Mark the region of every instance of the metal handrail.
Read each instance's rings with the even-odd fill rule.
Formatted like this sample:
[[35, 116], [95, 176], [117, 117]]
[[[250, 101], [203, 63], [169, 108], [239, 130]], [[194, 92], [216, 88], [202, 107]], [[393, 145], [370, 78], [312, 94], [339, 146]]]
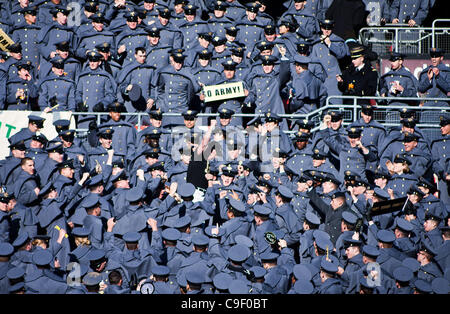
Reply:
[[[388, 24], [392, 26], [380, 26], [364, 27], [360, 29], [359, 34], [359, 39], [362, 44], [364, 39], [363, 34], [366, 31], [389, 31], [395, 33], [395, 36], [393, 40], [394, 46], [395, 51], [399, 51], [400, 39], [398, 35], [400, 31], [409, 31], [413, 30], [425, 33], [426, 32], [431, 32], [432, 42], [432, 47], [435, 47], [435, 34], [437, 30], [449, 31], [450, 27], [435, 27], [435, 24], [439, 22], [450, 22], [450, 19], [437, 19], [433, 21], [432, 27], [426, 27], [412, 26], [414, 27], [407, 26], [407, 27], [397, 24]], [[423, 41], [423, 38], [419, 38], [421, 39], [410, 41], [406, 41], [402, 40], [402, 43], [409, 42], [413, 43], [414, 42], [419, 42]], [[429, 37], [428, 34], [425, 38]], [[391, 41], [385, 41], [388, 42], [393, 42]]]
[[[430, 101], [449, 101], [450, 98], [434, 98], [412, 97], [392, 97], [370, 96], [346, 96], [340, 95], [342, 96], [328, 96], [326, 100], [326, 105], [328, 105], [330, 99], [353, 99], [353, 105], [347, 105], [353, 107], [353, 116], [355, 117], [357, 116], [357, 112], [360, 107], [358, 104], [358, 100], [393, 100], [410, 101], [408, 100], [417, 101], [421, 101], [425, 100]], [[440, 107], [422, 106], [414, 107], [414, 106], [410, 108], [413, 108], [423, 110], [436, 110], [449, 111], [450, 107]], [[406, 106], [392, 105], [381, 105], [377, 108], [392, 109], [402, 109]], [[344, 104], [339, 106], [345, 106]]]
[[450, 19], [435, 19], [432, 23], [432, 48], [435, 48], [435, 28], [436, 30], [435, 24], [441, 22], [446, 22], [450, 23]]
[[[349, 109], [353, 109], [353, 117], [352, 122], [356, 121], [357, 114], [360, 107], [358, 103], [359, 100], [377, 100], [420, 101], [449, 101], [450, 98], [434, 98], [412, 97], [392, 97], [370, 96], [355, 96], [336, 95], [332, 96], [328, 96], [326, 100], [325, 106], [319, 108], [306, 114], [278, 114], [279, 117], [292, 120], [297, 119], [304, 119], [311, 120], [312, 117], [319, 116], [325, 111], [331, 109], [339, 109], [337, 110]], [[408, 106], [413, 109], [439, 111], [449, 111], [449, 106]], [[108, 115], [108, 112], [72, 112], [73, 115], [92, 115], [97, 117], [97, 123], [101, 124], [101, 116]], [[121, 113], [125, 116], [137, 116], [138, 120], [137, 125], [139, 131], [141, 127], [143, 116], [148, 116], [148, 112], [137, 112], [135, 113]], [[397, 105], [378, 105], [377, 109], [393, 110], [406, 108], [405, 106]], [[233, 117], [263, 117], [265, 114], [255, 113], [235, 113]], [[340, 100], [349, 99], [353, 100], [353, 104], [331, 104], [328, 102], [332, 99], [338, 99]], [[199, 113], [197, 117], [211, 117], [218, 116], [218, 113]], [[163, 116], [181, 116], [183, 113], [162, 113]], [[420, 126], [425, 127], [437, 127], [437, 125], [420, 123]], [[87, 131], [87, 129], [76, 129], [77, 132]], [[387, 121], [385, 126], [394, 126], [395, 124], [390, 125]], [[294, 131], [286, 131], [286, 133], [291, 133]], [[317, 127], [312, 130], [318, 129]]]

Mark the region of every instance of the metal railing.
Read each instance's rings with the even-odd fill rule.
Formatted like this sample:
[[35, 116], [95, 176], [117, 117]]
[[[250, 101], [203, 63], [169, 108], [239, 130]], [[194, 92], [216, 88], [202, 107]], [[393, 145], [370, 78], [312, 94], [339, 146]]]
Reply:
[[[450, 23], [450, 19], [437, 19], [432, 22], [432, 48], [436, 47], [436, 23], [440, 23], [444, 22], [446, 23]], [[447, 28], [446, 34], [448, 34], [448, 30], [449, 31]], [[447, 49], [446, 51], [448, 51]]]
[[[414, 101], [418, 102], [427, 101], [450, 102], [450, 98], [434, 98], [412, 97], [391, 97], [369, 96], [362, 97], [354, 96], [328, 96], [324, 107], [319, 108], [306, 114], [279, 114], [280, 118], [285, 118], [290, 120], [305, 119], [315, 122], [312, 131], [317, 130], [320, 126], [324, 113], [331, 110], [340, 110], [343, 114], [343, 124], [348, 125], [358, 120], [360, 117], [359, 113], [361, 109], [360, 101], [374, 100], [377, 102], [394, 100], [397, 101]], [[400, 120], [400, 109], [407, 107], [416, 111], [417, 126], [423, 128], [434, 129], [439, 132], [439, 117], [442, 112], [449, 111], [450, 106], [418, 106], [396, 105], [383, 105], [378, 103], [375, 109], [374, 115], [374, 119], [387, 127], [399, 126]], [[136, 128], [141, 131], [142, 121], [143, 117], [148, 117], [148, 112], [139, 112], [135, 113], [121, 113], [125, 116], [137, 116]], [[96, 117], [98, 126], [100, 125], [102, 116], [108, 116], [109, 112], [73, 112], [73, 115], [91, 115]], [[242, 117], [253, 118], [258, 116], [263, 118], [264, 114], [236, 113], [232, 117]], [[218, 113], [199, 113], [197, 117], [211, 117], [218, 116]], [[162, 113], [163, 117], [174, 116], [181, 116], [181, 113]], [[77, 133], [81, 135], [87, 131], [87, 129], [76, 129]], [[337, 100], [341, 100], [341, 104], [330, 104], [330, 100]], [[287, 133], [292, 133], [295, 131], [284, 131]], [[348, 101], [352, 102], [349, 104], [343, 104]]]
[[359, 35], [360, 42], [379, 54], [384, 55], [388, 54], [393, 51], [409, 54], [427, 54], [432, 47], [441, 48], [446, 51], [450, 51], [450, 27], [436, 27], [436, 23], [448, 23], [450, 26], [450, 19], [440, 19], [433, 21], [432, 27], [415, 27], [403, 26], [406, 24], [388, 24], [388, 26], [378, 27], [365, 27], [360, 30]]

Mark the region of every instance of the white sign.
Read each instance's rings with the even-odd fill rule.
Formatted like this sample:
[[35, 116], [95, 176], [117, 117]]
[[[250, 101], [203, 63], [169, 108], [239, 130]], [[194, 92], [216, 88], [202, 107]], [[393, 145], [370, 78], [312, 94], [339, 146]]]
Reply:
[[232, 83], [215, 85], [204, 86], [203, 91], [204, 96], [205, 94], [205, 102], [208, 102], [220, 100], [241, 97], [245, 96], [244, 92], [243, 83], [241, 80], [240, 82], [236, 82]]

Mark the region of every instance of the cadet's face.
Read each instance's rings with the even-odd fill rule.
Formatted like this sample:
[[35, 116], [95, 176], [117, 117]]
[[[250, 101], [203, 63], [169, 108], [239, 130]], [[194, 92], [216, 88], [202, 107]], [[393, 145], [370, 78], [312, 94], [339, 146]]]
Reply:
[[17, 158], [24, 158], [25, 156], [25, 151], [16, 149], [12, 150], [12, 155]]
[[152, 119], [150, 119], [150, 123], [153, 124], [151, 125], [157, 128], [159, 128], [162, 124], [162, 120]]
[[195, 119], [191, 119], [193, 120], [184, 120], [184, 123], [187, 128], [193, 128], [195, 125]]
[[340, 120], [336, 122], [330, 122], [330, 125], [333, 130], [337, 130], [341, 127], [342, 121], [343, 120]]
[[158, 37], [154, 37], [148, 36], [148, 38], [149, 42], [153, 45], [157, 45], [159, 41], [160, 38]]
[[360, 141], [361, 137], [354, 139], [356, 138], [352, 138], [348, 137], [349, 142], [351, 146], [352, 147], [356, 147], [358, 141]]
[[337, 209], [338, 208], [343, 204], [344, 200], [345, 199], [338, 197], [340, 198], [335, 198], [331, 200], [331, 206], [333, 209]]
[[[256, 226], [258, 226], [262, 224], [263, 223], [262, 219], [258, 216], [254, 216], [254, 218]], [[252, 204], [251, 202], [250, 204]]]
[[266, 123], [265, 124], [266, 128], [268, 132], [272, 132], [276, 127], [277, 129], [278, 124], [275, 122], [268, 122]]
[[29, 130], [34, 133], [35, 132], [39, 130], [40, 128], [35, 124], [37, 123], [29, 123]]
[[117, 182], [117, 187], [120, 188], [128, 188], [130, 187], [129, 184], [128, 178], [127, 180], [121, 180]]
[[409, 201], [413, 204], [415, 204], [419, 202], [419, 197], [415, 194], [409, 194], [408, 197]]
[[60, 69], [60, 68], [53, 67], [52, 70], [57, 76], [62, 76], [64, 72], [64, 69]]
[[89, 61], [89, 67], [93, 70], [94, 70], [98, 68], [101, 62], [102, 61]]
[[219, 10], [214, 10], [214, 13], [215, 17], [220, 18], [224, 16], [225, 15], [225, 11]]
[[17, 53], [13, 52], [10, 52], [11, 57], [17, 60], [21, 60], [22, 58], [22, 54], [21, 52]]
[[169, 21], [169, 19], [161, 17], [162, 16], [158, 16], [158, 18], [160, 22], [163, 26], [167, 25]]
[[302, 192], [308, 191], [307, 190], [309, 187], [307, 183], [305, 182], [297, 182], [297, 191]]
[[181, 69], [183, 65], [183, 63], [179, 63], [174, 61], [173, 64], [174, 69], [177, 71]]
[[282, 198], [279, 194], [275, 194], [275, 196], [276, 206], [280, 207], [283, 203], [282, 200]]
[[234, 77], [235, 71], [231, 70], [224, 70], [224, 74], [226, 79], [232, 79]]
[[235, 55], [231, 55], [231, 59], [235, 62], [239, 64], [242, 62], [242, 57], [237, 56]]
[[221, 125], [224, 126], [226, 126], [230, 123], [231, 119], [227, 119], [221, 118], [219, 120]]
[[15, 199], [11, 199], [7, 205], [7, 208], [10, 212], [13, 208], [14, 209], [15, 206], [17, 202]]
[[236, 38], [236, 36], [233, 36], [226, 33], [225, 36], [228, 42], [233, 42]]
[[62, 58], [65, 59], [69, 56], [69, 52], [67, 51], [56, 50], [57, 54]]
[[269, 34], [265, 34], [265, 37], [267, 41], [271, 42], [275, 40], [276, 38], [276, 34], [272, 34], [268, 35]]
[[63, 161], [63, 159], [64, 155], [57, 152], [51, 152], [53, 153], [49, 153], [49, 158], [59, 163]]
[[428, 232], [436, 228], [436, 226], [437, 226], [435, 221], [430, 219], [424, 221], [424, 229], [427, 233]]
[[317, 167], [321, 166], [324, 162], [325, 164], [325, 160], [315, 159], [313, 159], [312, 162], [313, 163], [313, 167]]
[[329, 29], [321, 28], [322, 34], [326, 36], [330, 36], [332, 32], [333, 31]]
[[443, 60], [443, 56], [441, 57], [432, 57], [431, 60], [431, 65], [435, 67], [439, 65]]
[[303, 141], [296, 141], [295, 144], [297, 148], [297, 149], [301, 150], [302, 149], [306, 146], [307, 142]]
[[387, 180], [382, 178], [376, 178], [374, 181], [374, 182], [377, 186], [382, 188], [387, 184]]
[[408, 127], [402, 126], [402, 132], [405, 133], [405, 132], [410, 133], [414, 133], [414, 128], [410, 128]]
[[35, 140], [31, 140], [30, 145], [31, 148], [41, 148], [43, 147], [43, 143], [40, 142]]
[[185, 15], [187, 21], [191, 22], [195, 19], [195, 15], [191, 15], [189, 14], [190, 15]]
[[153, 10], [153, 9], [155, 5], [155, 3], [152, 3], [144, 2], [144, 9], [147, 10], [151, 10], [149, 11]]
[[335, 184], [329, 181], [322, 183], [323, 191], [324, 194], [328, 193], [336, 189], [336, 188]]
[[411, 141], [413, 142], [405, 142], [404, 144], [406, 153], [407, 152], [408, 152], [415, 148], [417, 146], [417, 142], [415, 141]]
[[112, 140], [112, 139], [99, 138], [99, 140], [101, 144], [101, 146], [105, 148], [106, 149], [107, 149], [111, 148]]
[[274, 67], [273, 65], [263, 65], [263, 69], [264, 73], [268, 74], [272, 72]]
[[365, 113], [361, 112], [361, 117], [362, 117], [364, 122], [367, 123], [368, 123], [372, 120], [372, 116], [364, 114]]
[[181, 13], [183, 10], [183, 4], [178, 4], [174, 6], [174, 9], [176, 13]]
[[258, 13], [250, 12], [251, 11], [246, 11], [247, 16], [249, 20], [254, 20], [256, 18], [257, 14]]
[[74, 173], [74, 169], [70, 168], [64, 168], [62, 169], [61, 170], [61, 175], [62, 175], [68, 178], [73, 178]]
[[109, 114], [112, 120], [116, 122], [120, 120], [121, 114], [120, 112], [110, 112]]
[[141, 64], [145, 63], [146, 57], [146, 53], [142, 51], [138, 51], [135, 55], [135, 58], [137, 62]]
[[365, 195], [365, 199], [367, 200], [371, 199], [372, 201], [374, 198], [374, 191], [372, 190], [366, 190], [364, 194]]
[[20, 78], [26, 79], [26, 78], [29, 74], [28, 70], [24, 69], [21, 69], [18, 73]]
[[1, 202], [0, 203], [0, 211], [4, 211], [4, 212], [8, 211], [8, 208], [7, 203]]
[[354, 194], [356, 195], [360, 195], [364, 193], [366, 189], [364, 186], [355, 186], [353, 189]]
[[34, 162], [33, 160], [30, 160], [26, 161], [24, 165], [23, 164], [22, 168], [26, 173], [30, 174], [34, 174]]
[[284, 34], [288, 32], [288, 28], [284, 25], [281, 25], [279, 28], [279, 32], [280, 34]]
[[224, 186], [228, 186], [232, 183], [233, 179], [233, 177], [229, 177], [229, 176], [222, 175], [221, 178]]
[[305, 72], [305, 69], [303, 65], [301, 64], [295, 63], [295, 69], [297, 74], [299, 74], [303, 72], [304, 70]]
[[29, 0], [19, 0], [19, 2], [20, 6], [24, 7], [28, 6], [29, 2]]
[[36, 23], [37, 17], [37, 15], [27, 14], [24, 16], [26, 21], [33, 24]]
[[403, 62], [402, 60], [398, 60], [394, 61], [391, 61], [391, 68], [392, 70], [396, 70], [400, 68]]
[[206, 48], [209, 44], [209, 41], [202, 37], [199, 37], [198, 40], [201, 46]]
[[215, 51], [219, 53], [222, 53], [224, 50], [225, 52], [226, 46], [224, 43], [223, 45], [219, 45], [214, 47]]
[[393, 163], [394, 166], [393, 169], [395, 173], [401, 173], [405, 168], [404, 164], [402, 163]]
[[200, 59], [199, 58], [199, 62], [202, 67], [206, 67], [208, 65], [209, 61], [210, 60]]
[[150, 166], [156, 163], [158, 160], [157, 158], [149, 157], [148, 157], [145, 159], [147, 164]]
[[110, 54], [110, 52], [97, 51], [102, 55], [103, 60], [109, 60]]
[[358, 254], [359, 254], [359, 249], [356, 247], [348, 247], [345, 251], [346, 254], [348, 259], [351, 259], [352, 258]]
[[294, 5], [296, 10], [302, 10], [305, 6], [306, 2], [295, 2]]
[[222, 133], [220, 132], [216, 132], [218, 133], [214, 133], [214, 141], [218, 142], [222, 140], [224, 139], [222, 138], [224, 138]]
[[59, 24], [64, 25], [67, 23], [67, 16], [60, 12], [58, 12], [56, 18], [56, 20]]
[[352, 63], [354, 66], [356, 68], [363, 64], [364, 60], [364, 57], [357, 57], [359, 58], [352, 59]]
[[104, 24], [103, 23], [93, 22], [93, 26], [95, 30], [100, 32], [103, 31], [104, 27]]
[[150, 138], [149, 141], [149, 145], [150, 147], [154, 147], [154, 148], [159, 146], [159, 138]]
[[130, 29], [136, 29], [138, 24], [137, 20], [136, 22], [132, 22], [128, 21], [126, 23]]
[[448, 124], [444, 126], [441, 126], [441, 133], [442, 135], [446, 135], [450, 134], [450, 124]]

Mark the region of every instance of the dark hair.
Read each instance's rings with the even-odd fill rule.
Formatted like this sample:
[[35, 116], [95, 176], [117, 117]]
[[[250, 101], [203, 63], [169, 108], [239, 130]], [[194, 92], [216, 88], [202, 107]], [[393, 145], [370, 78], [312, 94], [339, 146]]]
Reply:
[[113, 270], [109, 273], [108, 278], [110, 283], [114, 285], [118, 284], [122, 278], [122, 276], [120, 272], [116, 270]]
[[25, 157], [21, 159], [21, 166], [25, 165], [27, 161], [33, 161], [33, 159], [29, 157]]
[[126, 243], [126, 245], [127, 249], [133, 251], [133, 250], [137, 250], [138, 246], [138, 243]]
[[351, 224], [342, 219], [342, 221], [345, 225], [349, 231], [354, 231], [355, 229], [355, 225], [353, 224]]
[[139, 46], [141, 47], [136, 47], [135, 50], [136, 55], [139, 51], [146, 53], [146, 51], [145, 47]]

